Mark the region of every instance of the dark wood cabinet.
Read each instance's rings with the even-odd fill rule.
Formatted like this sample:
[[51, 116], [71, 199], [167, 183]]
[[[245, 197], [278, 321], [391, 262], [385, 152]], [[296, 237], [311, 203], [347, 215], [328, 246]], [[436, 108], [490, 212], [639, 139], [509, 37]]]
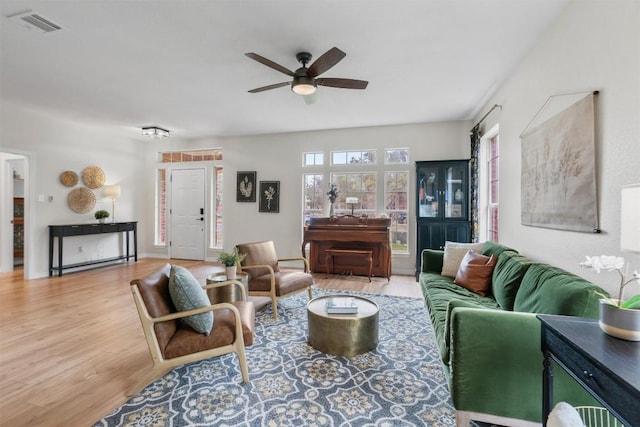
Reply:
[[541, 322], [541, 349], [544, 355], [543, 384], [543, 400], [542, 417], [544, 427], [554, 404], [553, 369], [553, 360], [564, 370], [626, 426], [637, 426], [640, 419], [640, 342], [627, 341], [609, 336], [601, 330], [596, 319], [592, 319], [551, 315], [536, 315]]
[[422, 249], [443, 249], [446, 241], [469, 242], [471, 237], [469, 202], [469, 160], [451, 160], [449, 161], [422, 161], [416, 162], [416, 220], [417, 227], [416, 236], [416, 279], [419, 274]]

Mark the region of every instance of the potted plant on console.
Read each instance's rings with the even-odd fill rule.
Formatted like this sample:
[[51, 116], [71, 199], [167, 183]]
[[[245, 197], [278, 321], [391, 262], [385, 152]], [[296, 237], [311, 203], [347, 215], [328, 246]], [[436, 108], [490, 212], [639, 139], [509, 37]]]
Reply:
[[236, 279], [236, 274], [237, 266], [244, 258], [246, 254], [240, 254], [236, 248], [231, 252], [221, 252], [218, 257], [216, 261], [225, 265], [226, 269], [226, 275], [228, 280]]
[[599, 324], [602, 330], [609, 335], [619, 338], [632, 341], [640, 341], [640, 294], [636, 294], [625, 300], [623, 297], [624, 288], [633, 282], [640, 282], [640, 272], [635, 271], [629, 275], [629, 268], [628, 263], [625, 268], [625, 258], [619, 257], [602, 255], [600, 256], [586, 257], [587, 260], [580, 265], [587, 268], [593, 268], [599, 273], [602, 269], [609, 271], [615, 270], [619, 273], [620, 279], [618, 298], [614, 299], [601, 294], [600, 305], [600, 315]]
[[95, 212], [94, 216], [100, 223], [104, 223], [107, 217], [108, 219], [109, 215], [109, 212], [105, 210], [99, 210]]

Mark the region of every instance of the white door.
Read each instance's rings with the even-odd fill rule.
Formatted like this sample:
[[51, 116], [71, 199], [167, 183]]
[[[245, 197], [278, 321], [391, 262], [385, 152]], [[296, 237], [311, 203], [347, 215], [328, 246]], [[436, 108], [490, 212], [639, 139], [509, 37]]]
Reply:
[[204, 260], [205, 252], [205, 169], [179, 169], [171, 171], [170, 246], [170, 257], [180, 259]]

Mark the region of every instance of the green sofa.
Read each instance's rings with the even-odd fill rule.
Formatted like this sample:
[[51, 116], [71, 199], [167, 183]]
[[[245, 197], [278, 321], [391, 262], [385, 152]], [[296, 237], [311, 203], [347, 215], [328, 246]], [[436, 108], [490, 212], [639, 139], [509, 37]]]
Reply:
[[[598, 318], [598, 297], [595, 291], [607, 294], [604, 290], [585, 280], [559, 268], [533, 261], [502, 245], [486, 242], [482, 248], [483, 255], [498, 257], [492, 276], [490, 296], [482, 297], [454, 283], [454, 278], [441, 275], [444, 251], [424, 249], [419, 282], [434, 329], [442, 361], [445, 367], [456, 412], [456, 425], [465, 427], [473, 420], [509, 426], [540, 426], [542, 415], [542, 372], [543, 356], [540, 349], [540, 325], [536, 313]], [[566, 401], [574, 405], [592, 405], [596, 402], [572, 379], [559, 366], [554, 371], [554, 401]]]

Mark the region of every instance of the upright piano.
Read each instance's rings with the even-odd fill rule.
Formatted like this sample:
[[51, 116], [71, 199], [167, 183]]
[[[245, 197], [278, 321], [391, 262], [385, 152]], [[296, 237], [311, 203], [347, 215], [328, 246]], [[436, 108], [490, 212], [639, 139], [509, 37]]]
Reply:
[[391, 270], [390, 218], [370, 218], [363, 216], [344, 215], [346, 216], [318, 217], [311, 217], [309, 225], [305, 227], [302, 245], [302, 255], [305, 256], [305, 248], [308, 243], [310, 247], [309, 261], [312, 272], [320, 272], [347, 273], [365, 276], [369, 274], [369, 265], [368, 260], [356, 254], [351, 256], [347, 254], [333, 259], [332, 271], [327, 271], [330, 267], [327, 260], [326, 251], [330, 249], [341, 249], [372, 250], [372, 274], [376, 276], [390, 278]]

